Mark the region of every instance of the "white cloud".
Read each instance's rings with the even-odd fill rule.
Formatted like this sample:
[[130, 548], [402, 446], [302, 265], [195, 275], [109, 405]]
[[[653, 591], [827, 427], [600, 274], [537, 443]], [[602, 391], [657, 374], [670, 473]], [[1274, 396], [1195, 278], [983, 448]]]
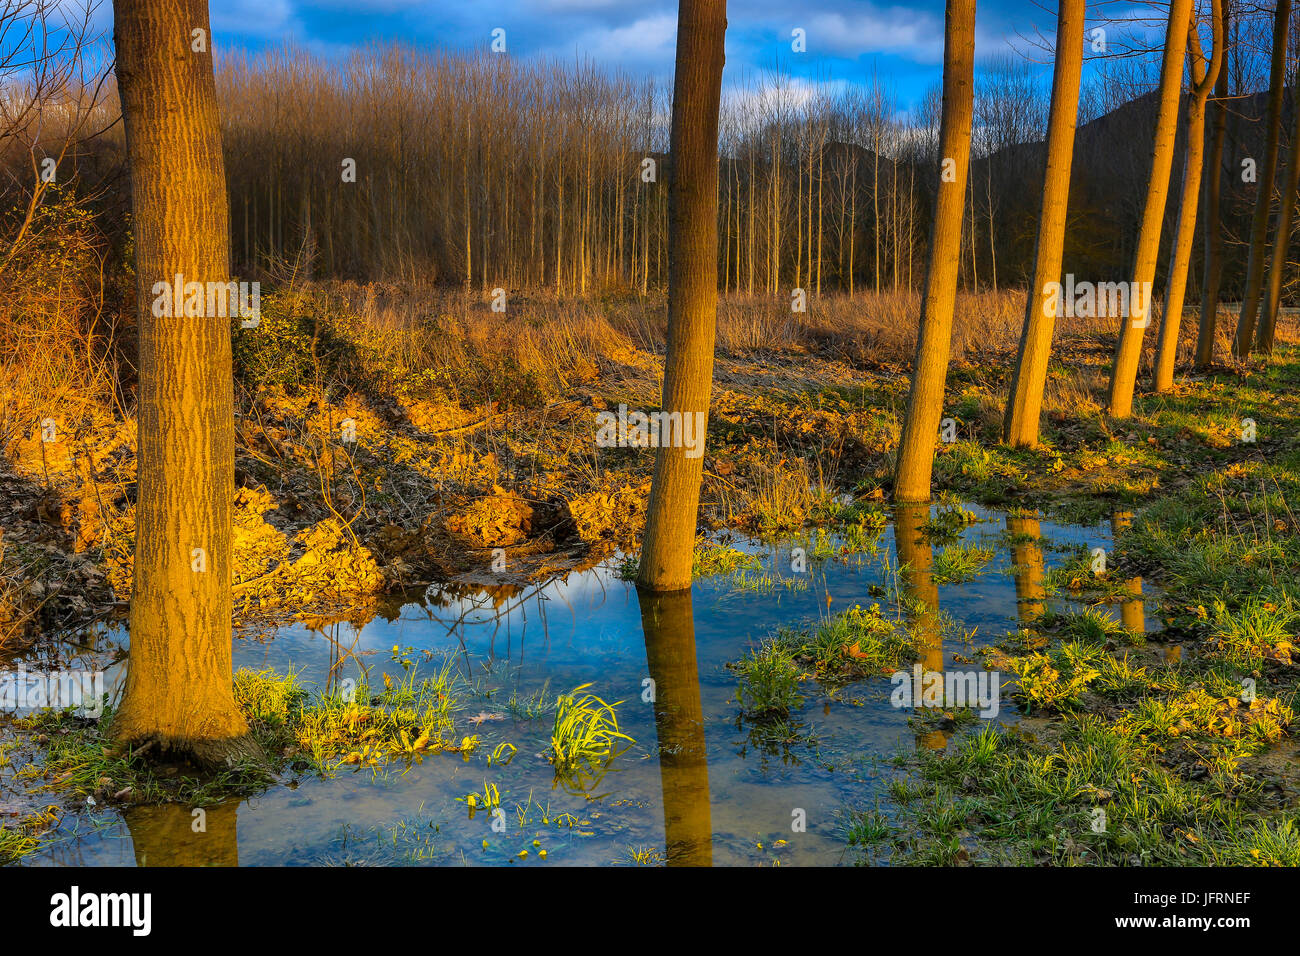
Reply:
[[576, 50], [598, 62], [614, 65], [643, 66], [649, 62], [662, 63], [666, 57], [669, 64], [674, 61], [677, 24], [676, 14], [660, 14], [640, 19], [626, 26], [590, 29], [574, 37], [573, 42], [556, 46], [567, 54]]
[[266, 38], [278, 38], [294, 32], [298, 25], [293, 4], [290, 0], [224, 0], [210, 5], [210, 20], [214, 31]]
[[910, 9], [895, 8], [883, 9], [868, 7], [861, 11], [849, 14], [835, 13], [821, 13], [810, 19], [808, 27], [808, 46], [834, 54], [855, 58], [862, 53], [891, 53], [921, 62], [941, 62], [943, 54], [943, 23], [941, 19]]

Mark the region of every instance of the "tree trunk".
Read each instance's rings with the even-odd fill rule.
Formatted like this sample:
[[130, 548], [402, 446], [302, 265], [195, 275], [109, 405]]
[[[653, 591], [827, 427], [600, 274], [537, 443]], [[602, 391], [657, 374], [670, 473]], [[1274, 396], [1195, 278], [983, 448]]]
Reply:
[[1274, 22], [1265, 152], [1259, 171], [1249, 250], [1246, 283], [1234, 343], [1234, 353], [1239, 360], [1247, 359], [1252, 346], [1261, 291], [1267, 243], [1267, 226], [1278, 155], [1286, 66], [1287, 42], [1290, 14], [1290, 0], [1277, 0]]
[[[1293, 108], [1293, 123], [1287, 172], [1282, 185], [1281, 202], [1277, 217], [1268, 279], [1255, 341], [1256, 348], [1265, 354], [1272, 351], [1284, 275], [1287, 266], [1297, 191], [1300, 187], [1300, 96], [1295, 96]], [[1293, 86], [1293, 90], [1300, 91], [1300, 86]], [[1300, 81], [1300, 68], [1296, 78]]]
[[1049, 284], [1059, 282], [1063, 251], [1082, 67], [1085, 0], [1063, 0], [1059, 3], [1055, 66], [1048, 132], [1046, 166], [1033, 282], [1028, 299], [1016, 366], [1004, 419], [1003, 440], [1016, 447], [1037, 445], [1041, 408], [1059, 296], [1049, 295]]
[[231, 559], [233, 477], [233, 408], [230, 323], [228, 318], [154, 317], [155, 283], [228, 281], [228, 211], [211, 53], [191, 51], [191, 30], [201, 30], [210, 38], [206, 0], [118, 0], [114, 3], [116, 60], [132, 186], [139, 325], [138, 492], [136, 511], [134, 579], [130, 611], [130, 652], [125, 694], [112, 729], [115, 739], [133, 744], [148, 740], [212, 766], [257, 753], [232, 694]]
[[1222, 0], [1212, 0], [1212, 49], [1208, 68], [1199, 43], [1199, 25], [1194, 14], [1190, 19], [1188, 41], [1190, 49], [1189, 64], [1192, 86], [1187, 105], [1187, 142], [1184, 177], [1165, 302], [1160, 325], [1157, 350], [1153, 368], [1153, 386], [1156, 394], [1172, 391], [1188, 270], [1192, 255], [1203, 164], [1205, 113], [1208, 96], [1216, 82], [1222, 61]]
[[1222, 272], [1221, 182], [1223, 150], [1226, 132], [1228, 85], [1226, 54], [1229, 32], [1229, 0], [1223, 0], [1220, 25], [1221, 42], [1217, 45], [1225, 50], [1225, 61], [1221, 65], [1216, 84], [1212, 137], [1206, 182], [1205, 245], [1205, 272], [1202, 291], [1201, 312], [1194, 365], [1198, 369], [1208, 368], [1213, 359], [1213, 350], [1217, 329], [1217, 318]]
[[970, 154], [973, 105], [973, 80], [975, 0], [948, 0], [946, 9], [942, 120], [940, 134], [940, 174], [914, 370], [899, 448], [893, 493], [896, 502], [929, 501], [935, 439], [942, 412], [957, 288], [963, 214]]
[[[680, 0], [671, 140], [672, 163], [669, 190], [669, 241], [668, 341], [665, 359], [662, 410], [707, 423], [715, 343], [717, 299], [717, 234], [718, 124], [726, 22], [726, 0]], [[657, 452], [637, 584], [654, 592], [690, 588], [703, 456], [688, 457], [684, 448], [660, 445]]]
[[1120, 327], [1110, 376], [1107, 411], [1114, 418], [1128, 418], [1132, 411], [1132, 400], [1145, 330], [1149, 322], [1153, 303], [1148, 291], [1153, 285], [1174, 153], [1184, 56], [1186, 51], [1188, 26], [1192, 10], [1192, 0], [1171, 0], [1160, 79], [1159, 102], [1151, 160], [1151, 170], [1131, 273], [1128, 314], [1120, 317]]

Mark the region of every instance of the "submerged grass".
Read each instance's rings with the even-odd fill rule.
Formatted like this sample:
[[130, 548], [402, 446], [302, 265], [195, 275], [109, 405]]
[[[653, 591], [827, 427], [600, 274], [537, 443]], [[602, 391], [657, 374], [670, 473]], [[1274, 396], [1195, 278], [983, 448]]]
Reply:
[[155, 759], [148, 746], [123, 748], [106, 735], [113, 716], [109, 709], [98, 721], [80, 717], [69, 710], [42, 710], [15, 723], [40, 750], [15, 774], [34, 792], [62, 793], [104, 804], [183, 802], [204, 806], [232, 796], [259, 792], [274, 782], [275, 775], [286, 770], [330, 777], [346, 765], [371, 767], [376, 774], [394, 762], [409, 764], [439, 750], [467, 752], [477, 746], [477, 737], [468, 736], [454, 742], [453, 725], [458, 679], [448, 658], [429, 677], [420, 677], [413, 665], [399, 681], [385, 675], [383, 691], [373, 692], [365, 682], [317, 695], [301, 684], [296, 674], [242, 669], [233, 676], [234, 696], [268, 762], [256, 765], [237, 765], [216, 774], [202, 773], [184, 764], [166, 764]]

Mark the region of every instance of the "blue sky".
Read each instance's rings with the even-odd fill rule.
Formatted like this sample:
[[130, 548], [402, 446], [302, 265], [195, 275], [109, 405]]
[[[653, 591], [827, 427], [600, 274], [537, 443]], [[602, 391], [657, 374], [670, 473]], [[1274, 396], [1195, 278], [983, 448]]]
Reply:
[[[504, 28], [509, 53], [516, 57], [587, 57], [608, 68], [668, 78], [672, 74], [677, 0], [209, 0], [216, 41], [252, 51], [291, 40], [329, 57], [375, 41], [398, 40], [415, 45], [463, 49], [486, 48], [494, 28]], [[940, 79], [944, 0], [913, 0], [908, 4], [869, 0], [733, 0], [729, 4], [726, 85], [737, 86], [780, 61], [785, 71], [809, 83], [850, 83], [875, 73], [896, 91], [899, 108], [907, 109]], [[980, 0], [977, 18], [977, 57], [985, 57], [1016, 48], [1026, 50], [1037, 33], [1050, 37], [1055, 27], [1055, 3], [1030, 0]], [[797, 56], [791, 50], [791, 30], [806, 30], [808, 52]], [[1040, 67], [1045, 81], [1050, 78], [1050, 67]]]

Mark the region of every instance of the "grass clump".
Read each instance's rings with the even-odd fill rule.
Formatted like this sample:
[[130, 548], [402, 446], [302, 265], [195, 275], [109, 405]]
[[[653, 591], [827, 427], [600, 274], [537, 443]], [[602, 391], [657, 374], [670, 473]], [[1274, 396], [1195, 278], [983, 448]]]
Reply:
[[558, 697], [548, 757], [559, 775], [568, 777], [606, 765], [627, 748], [618, 749], [620, 741], [632, 745], [636, 741], [619, 731], [616, 709], [623, 701], [610, 704], [593, 694], [581, 694], [592, 684], [583, 684], [569, 693]]
[[337, 691], [323, 696], [301, 711], [298, 721], [291, 727], [294, 752], [306, 760], [312, 769], [329, 776], [344, 764], [377, 767], [394, 760], [414, 761], [426, 754], [447, 750], [465, 752], [473, 749], [478, 738], [464, 737], [457, 746], [454, 742], [455, 676], [448, 658], [431, 677], [420, 678], [415, 667], [410, 668], [403, 679], [395, 680], [385, 673], [383, 691], [375, 694], [365, 682], [351, 692]]
[[1101, 646], [1084, 641], [1070, 641], [1044, 652], [1037, 652], [1021, 657], [1010, 658], [1006, 663], [1017, 674], [1021, 696], [1033, 708], [1054, 711], [1072, 710], [1080, 706], [1083, 695], [1091, 683], [1101, 676], [1105, 653]]
[[13, 826], [0, 825], [0, 866], [12, 865], [41, 848], [45, 842], [41, 835], [58, 820], [57, 808], [51, 806], [27, 816]]
[[297, 724], [310, 694], [298, 681], [293, 671], [280, 675], [270, 668], [256, 672], [242, 667], [234, 676], [233, 689], [236, 705], [251, 723], [269, 729], [287, 728]]
[[[706, 540], [700, 540], [696, 544], [692, 559], [692, 577], [697, 581], [721, 575], [733, 575], [744, 570], [761, 570], [761, 563], [757, 556]], [[615, 570], [620, 580], [635, 581], [639, 572], [639, 556], [627, 555], [620, 561]]]
[[1109, 569], [1098, 571], [1093, 571], [1093, 558], [1086, 548], [1079, 547], [1059, 565], [1048, 570], [1044, 577], [1043, 586], [1048, 594], [1068, 596], [1076, 600], [1086, 600], [1095, 604], [1113, 603], [1132, 597], [1132, 586], [1128, 580], [1122, 579]]
[[1106, 645], [1140, 642], [1141, 636], [1133, 633], [1103, 609], [1098, 607], [1087, 607], [1077, 611], [1059, 611], [1049, 608], [1038, 621], [1042, 628], [1050, 631], [1060, 637], [1068, 640], [1089, 642]]
[[968, 544], [958, 544], [947, 545], [943, 550], [934, 556], [932, 574], [937, 583], [946, 584], [964, 583], [976, 579], [993, 559], [993, 552], [990, 548]]
[[1268, 660], [1287, 665], [1293, 663], [1294, 645], [1297, 624], [1300, 620], [1300, 606], [1286, 594], [1275, 601], [1251, 597], [1234, 609], [1230, 609], [1223, 600], [1215, 600], [1211, 613], [1209, 638], [1213, 654], [1231, 665], [1248, 670], [1259, 668]]
[[161, 769], [167, 759], [151, 752], [152, 742], [137, 747], [124, 746], [107, 735], [114, 713], [108, 708], [98, 720], [82, 717], [69, 710], [46, 709], [14, 722], [15, 728], [26, 735], [26, 740], [39, 746], [31, 761], [23, 765], [15, 775], [34, 793], [65, 793], [84, 799], [92, 796], [96, 803], [162, 803], [176, 800], [202, 806], [231, 794], [252, 792], [264, 788], [269, 779], [264, 764], [237, 764], [217, 774], [204, 774], [184, 764]]
[[731, 666], [739, 673], [740, 679], [736, 696], [744, 715], [755, 720], [786, 717], [802, 705], [803, 699], [798, 692], [798, 684], [803, 678], [803, 673], [795, 660], [790, 645], [769, 638], [739, 662]]
[[1085, 694], [1101, 695], [1113, 701], [1130, 700], [1158, 685], [1144, 668], [1132, 665], [1127, 657], [1115, 657], [1099, 644], [1086, 640], [1070, 640], [1045, 650], [1006, 659], [1000, 664], [1017, 674], [1019, 687], [1018, 695], [1030, 709], [1061, 713], [1077, 710], [1085, 706]]
[[799, 645], [795, 656], [811, 664], [819, 680], [853, 679], [863, 675], [890, 672], [916, 657], [916, 648], [912, 637], [893, 621], [883, 616], [879, 604], [874, 603], [865, 609], [858, 605], [820, 625]]
[[314, 697], [294, 674], [242, 669], [233, 676], [233, 695], [267, 761], [234, 766], [217, 774], [203, 774], [183, 764], [163, 769], [147, 745], [125, 748], [106, 735], [113, 716], [109, 710], [97, 721], [80, 717], [69, 711], [43, 710], [14, 724], [41, 747], [38, 757], [22, 767], [17, 775], [37, 791], [66, 793], [95, 798], [97, 803], [161, 803], [179, 801], [201, 806], [234, 795], [261, 791], [286, 767], [329, 777], [344, 765], [380, 766], [396, 760], [412, 761], [441, 750], [468, 751], [478, 738], [466, 737], [457, 745], [452, 742], [455, 679], [450, 658], [430, 677], [418, 678], [413, 666], [400, 681], [384, 675], [384, 691], [373, 694], [367, 684]]
[[761, 570], [761, 563], [757, 557], [734, 548], [709, 542], [700, 542], [695, 549], [692, 562], [692, 575], [696, 580], [722, 575], [730, 575], [742, 570]]
[[965, 529], [979, 520], [977, 515], [958, 504], [944, 504], [936, 508], [932, 516], [921, 525], [921, 530], [931, 541], [951, 541], [959, 537]]
[[[767, 696], [789, 699], [788, 691], [776, 692], [777, 679], [784, 684], [792, 666], [800, 680], [815, 679], [823, 684], [836, 685], [878, 674], [891, 672], [917, 658], [917, 643], [907, 630], [883, 615], [877, 603], [867, 608], [858, 605], [809, 629], [800, 630], [784, 629], [745, 660], [731, 666], [745, 675], [753, 674], [758, 680], [751, 683], [755, 704], [760, 706]], [[748, 699], [742, 686], [740, 699], [743, 707]]]

